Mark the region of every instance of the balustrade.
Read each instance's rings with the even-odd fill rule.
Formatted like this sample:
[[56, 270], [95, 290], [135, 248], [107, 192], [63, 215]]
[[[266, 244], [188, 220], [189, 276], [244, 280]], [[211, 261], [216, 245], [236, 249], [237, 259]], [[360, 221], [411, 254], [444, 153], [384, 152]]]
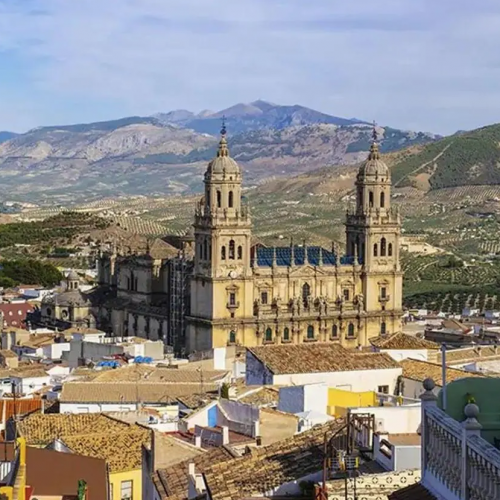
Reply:
[[434, 383], [429, 379], [424, 382], [425, 392], [421, 395], [422, 403], [422, 484], [431, 491], [443, 497], [464, 500], [500, 500], [500, 451], [481, 437], [480, 433], [482, 426], [478, 423], [479, 409], [475, 404], [468, 404], [464, 409], [465, 420], [461, 422], [456, 421], [436, 406], [436, 397], [433, 393]]

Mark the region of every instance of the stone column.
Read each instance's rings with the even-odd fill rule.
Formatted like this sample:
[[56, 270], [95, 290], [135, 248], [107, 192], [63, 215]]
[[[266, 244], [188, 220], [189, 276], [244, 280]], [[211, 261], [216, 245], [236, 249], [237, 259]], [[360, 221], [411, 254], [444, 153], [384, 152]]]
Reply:
[[479, 407], [474, 404], [467, 404], [464, 409], [464, 413], [467, 418], [461, 423], [462, 429], [462, 439], [461, 462], [461, 498], [466, 499], [468, 498], [467, 491], [467, 481], [468, 477], [467, 472], [467, 440], [469, 436], [480, 436], [480, 432], [483, 426], [478, 422], [477, 418], [479, 415]]
[[421, 470], [422, 478], [424, 477], [426, 466], [426, 449], [428, 441], [428, 438], [425, 427], [426, 415], [425, 415], [428, 408], [437, 406], [437, 397], [434, 393], [435, 383], [431, 378], [424, 379], [423, 385], [425, 392], [421, 394], [420, 398], [421, 400], [421, 422], [420, 426], [421, 444]]

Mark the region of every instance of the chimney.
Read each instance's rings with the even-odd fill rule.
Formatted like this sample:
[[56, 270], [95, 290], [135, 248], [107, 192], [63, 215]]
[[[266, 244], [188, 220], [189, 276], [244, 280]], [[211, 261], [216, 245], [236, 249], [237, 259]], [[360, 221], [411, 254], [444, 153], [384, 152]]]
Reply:
[[197, 448], [201, 448], [202, 446], [202, 442], [201, 435], [196, 435], [195, 438], [195, 445]]
[[261, 436], [257, 436], [256, 439], [256, 446], [262, 446], [262, 438]]
[[226, 426], [222, 426], [222, 440], [223, 440], [222, 444], [224, 445], [228, 445], [229, 443], [229, 428]]
[[188, 474], [189, 476], [194, 477], [195, 475], [195, 464], [192, 462], [190, 462], [188, 466]]
[[260, 435], [260, 421], [258, 420], [254, 422], [254, 432], [253, 437], [256, 437]]

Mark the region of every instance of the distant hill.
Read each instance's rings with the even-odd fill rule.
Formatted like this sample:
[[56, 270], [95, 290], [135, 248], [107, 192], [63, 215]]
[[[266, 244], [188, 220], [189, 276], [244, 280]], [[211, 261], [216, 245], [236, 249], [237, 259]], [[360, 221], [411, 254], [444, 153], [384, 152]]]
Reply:
[[[248, 105], [236, 105], [216, 113], [205, 111], [195, 117], [190, 111], [181, 110], [151, 117], [128, 117], [110, 121], [70, 125], [40, 127], [16, 136], [0, 144], [0, 200], [76, 203], [80, 200], [89, 200], [126, 195], [160, 195], [190, 193], [202, 189], [202, 175], [207, 163], [216, 153], [222, 115], [227, 116], [231, 154], [244, 169], [246, 187], [270, 178], [293, 176], [328, 165], [349, 164], [356, 163], [366, 158], [371, 138], [371, 125], [333, 117], [299, 106], [279, 106], [263, 101], [256, 101]], [[436, 140], [437, 136], [428, 133], [402, 131], [388, 127], [378, 127], [382, 151], [391, 151]], [[194, 130], [190, 125], [194, 120], [213, 125], [214, 134]], [[237, 124], [246, 131], [237, 132]]]
[[299, 126], [317, 124], [330, 124], [342, 126], [356, 124], [366, 124], [367, 122], [355, 119], [342, 118], [330, 115], [299, 105], [278, 105], [262, 100], [258, 100], [248, 104], [240, 103], [214, 113], [204, 111], [200, 115], [184, 110], [178, 110], [165, 113], [158, 113], [155, 117], [166, 123], [176, 124], [202, 133], [217, 134], [221, 127], [221, 119], [225, 115], [229, 134], [239, 134], [255, 130], [268, 129], [279, 130], [293, 126]]
[[12, 132], [6, 131], [0, 131], [0, 143], [4, 142], [13, 138], [17, 136], [18, 134]]
[[467, 132], [462, 132], [427, 145], [415, 154], [409, 155], [393, 166], [392, 172], [393, 180], [398, 187], [406, 187], [411, 186], [423, 191], [462, 186], [500, 184], [500, 123]]

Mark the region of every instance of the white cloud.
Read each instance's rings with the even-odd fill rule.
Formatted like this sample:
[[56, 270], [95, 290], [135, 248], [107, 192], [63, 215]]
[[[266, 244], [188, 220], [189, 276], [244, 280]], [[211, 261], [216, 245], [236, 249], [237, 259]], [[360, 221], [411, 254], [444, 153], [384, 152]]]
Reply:
[[[0, 128], [9, 128], [10, 121], [22, 126], [93, 119], [130, 114], [145, 114], [182, 107], [198, 110], [204, 108], [222, 108], [236, 102], [262, 98], [282, 103], [299, 103], [341, 116], [355, 116], [401, 127], [447, 132], [500, 120], [500, 91], [496, 86], [499, 59], [497, 44], [500, 21], [500, 6], [491, 0], [468, 1], [462, 0], [421, 0], [415, 3], [396, 0], [329, 2], [322, 0], [240, 0], [230, 3], [207, 0], [0, 0], [0, 51], [10, 51], [10, 62], [17, 57], [24, 95], [22, 105], [12, 80], [0, 85]], [[32, 112], [20, 115], [21, 105]]]

